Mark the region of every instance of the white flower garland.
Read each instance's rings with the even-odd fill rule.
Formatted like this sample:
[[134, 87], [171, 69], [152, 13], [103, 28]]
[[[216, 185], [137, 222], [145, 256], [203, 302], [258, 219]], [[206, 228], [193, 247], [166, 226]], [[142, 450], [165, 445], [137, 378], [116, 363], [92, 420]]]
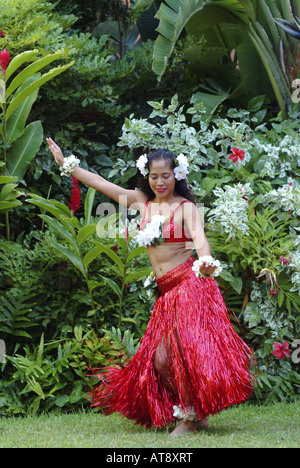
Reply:
[[71, 156], [64, 158], [64, 162], [62, 167], [60, 168], [61, 174], [61, 176], [70, 176], [72, 173], [75, 167], [79, 165], [80, 164], [80, 160], [74, 155], [72, 154]]
[[200, 267], [204, 262], [210, 265], [211, 266], [216, 266], [216, 268], [214, 272], [210, 275], [214, 277], [219, 276], [220, 272], [221, 274], [222, 268], [220, 262], [220, 261], [215, 259], [211, 256], [201, 256], [203, 257], [199, 257], [199, 259], [194, 262], [193, 265], [192, 269], [197, 277], [201, 276], [205, 276], [200, 272]]
[[[186, 177], [189, 173], [188, 169], [189, 165], [189, 163], [187, 157], [181, 153], [182, 154], [179, 154], [175, 160], [178, 162], [178, 166], [174, 169], [175, 178], [178, 180], [182, 180], [187, 178]], [[136, 166], [144, 177], [146, 177], [149, 172], [149, 171], [146, 167], [148, 160], [147, 154], [142, 154], [139, 158], [136, 163]]]
[[146, 226], [142, 231], [139, 231], [135, 238], [139, 245], [146, 247], [149, 245], [154, 244], [157, 240], [159, 244], [159, 242], [165, 240], [162, 236], [162, 225], [165, 223], [166, 219], [163, 215], [154, 215], [151, 221]]

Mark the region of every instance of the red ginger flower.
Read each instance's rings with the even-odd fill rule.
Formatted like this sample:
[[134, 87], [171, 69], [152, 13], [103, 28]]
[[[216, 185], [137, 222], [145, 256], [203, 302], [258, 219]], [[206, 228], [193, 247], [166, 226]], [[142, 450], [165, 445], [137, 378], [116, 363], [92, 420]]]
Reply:
[[234, 148], [232, 149], [233, 153], [232, 152], [228, 159], [230, 159], [235, 163], [239, 161], [239, 160], [243, 161], [245, 156], [245, 152], [244, 151], [237, 148]]
[[72, 214], [72, 218], [73, 217], [75, 212], [80, 208], [81, 204], [80, 190], [79, 188], [78, 179], [72, 176], [73, 181], [72, 184], [72, 189], [70, 201], [69, 206], [71, 210]]
[[4, 50], [0, 52], [0, 65], [2, 69], [3, 75], [4, 76], [5, 76], [6, 70], [8, 65], [10, 61], [10, 56], [9, 52], [5, 49]]
[[283, 342], [283, 344], [282, 344], [275, 342], [274, 345], [275, 350], [271, 353], [280, 360], [283, 359], [286, 357], [290, 358], [290, 352], [289, 345], [287, 342]]

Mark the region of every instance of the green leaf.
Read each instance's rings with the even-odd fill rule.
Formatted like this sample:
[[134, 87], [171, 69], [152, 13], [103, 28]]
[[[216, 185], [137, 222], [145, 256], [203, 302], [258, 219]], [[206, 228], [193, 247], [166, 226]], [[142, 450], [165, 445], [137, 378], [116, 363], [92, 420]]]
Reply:
[[103, 250], [102, 246], [98, 246], [88, 252], [84, 257], [83, 262], [85, 268], [96, 258], [103, 252]]
[[38, 215], [46, 222], [57, 232], [63, 237], [72, 245], [75, 250], [76, 253], [79, 253], [78, 248], [75, 237], [71, 234], [69, 230], [67, 229], [60, 223], [55, 219], [52, 218], [47, 215]]
[[13, 113], [24, 100], [33, 92], [48, 81], [52, 79], [61, 73], [65, 71], [71, 66], [72, 66], [74, 62], [70, 62], [69, 64], [62, 66], [57, 67], [51, 70], [29, 86], [27, 87], [14, 98], [11, 102], [7, 109], [6, 114], [6, 122]]
[[278, 306], [281, 307], [283, 303], [285, 295], [284, 294], [283, 290], [281, 288], [280, 290], [277, 297], [278, 301]]
[[96, 225], [94, 224], [90, 224], [86, 226], [85, 226], [79, 230], [78, 234], [77, 235], [77, 241], [78, 245], [80, 245], [96, 230]]
[[18, 178], [16, 177], [4, 176], [0, 176], [0, 184], [4, 184], [13, 182], [17, 182], [18, 180]]
[[6, 91], [6, 98], [8, 98], [13, 91], [14, 91], [21, 85], [29, 78], [47, 65], [56, 60], [65, 52], [61, 50], [54, 53], [41, 58], [41, 59], [37, 60], [28, 66], [23, 70], [15, 77]]
[[90, 219], [93, 207], [94, 200], [96, 192], [95, 188], [89, 187], [85, 200], [85, 206], [84, 204], [85, 212], [85, 223], [87, 226], [90, 222]]
[[127, 260], [127, 262], [129, 262], [134, 258], [140, 255], [145, 254], [146, 250], [146, 248], [142, 246], [141, 247], [137, 247], [132, 250], [128, 255]]
[[122, 261], [118, 256], [111, 248], [104, 245], [101, 245], [99, 242], [99, 246], [105, 254], [113, 260], [113, 261], [118, 267], [120, 271], [121, 276], [122, 275], [124, 271], [124, 265]]
[[6, 71], [5, 77], [6, 81], [8, 81], [11, 75], [25, 62], [35, 58], [38, 53], [38, 49], [33, 49], [35, 50], [26, 51], [14, 57], [9, 64]]
[[[21, 136], [24, 130], [25, 126], [27, 120], [32, 107], [36, 99], [38, 94], [38, 89], [29, 96], [23, 102], [16, 110], [11, 117], [7, 123], [6, 130], [6, 142], [9, 144], [13, 143], [17, 138]], [[39, 75], [35, 75], [26, 81], [20, 89], [20, 92], [40, 77]]]
[[99, 282], [94, 280], [90, 280], [89, 282], [88, 280], [88, 287], [90, 292], [94, 289], [100, 286], [101, 286], [103, 285]]
[[152, 267], [147, 267], [149, 268], [143, 268], [139, 269], [132, 273], [129, 273], [125, 278], [125, 283], [130, 283], [134, 281], [134, 280], [138, 280], [143, 278], [147, 276], [151, 273], [152, 269]]
[[50, 212], [52, 214], [59, 219], [63, 216], [63, 217], [72, 219], [71, 218], [71, 212], [69, 208], [65, 205], [55, 200], [50, 199], [48, 200], [38, 195], [34, 194], [30, 193], [32, 194], [28, 194], [33, 198], [25, 200], [28, 202], [36, 205], [45, 210]]
[[23, 178], [32, 160], [35, 156], [41, 145], [43, 138], [43, 129], [40, 121], [35, 121], [37, 122], [33, 122], [27, 126], [22, 136], [19, 137], [14, 143], [10, 149], [7, 156], [7, 173], [12, 176], [16, 176], [20, 179]]
[[101, 276], [107, 283], [118, 296], [120, 299], [122, 295], [122, 294], [121, 290], [117, 283], [112, 280], [109, 278], [105, 277], [101, 275]]
[[67, 248], [59, 244], [53, 244], [53, 248], [54, 248], [65, 257], [85, 276], [85, 270], [83, 265], [81, 259], [77, 256], [71, 251]]

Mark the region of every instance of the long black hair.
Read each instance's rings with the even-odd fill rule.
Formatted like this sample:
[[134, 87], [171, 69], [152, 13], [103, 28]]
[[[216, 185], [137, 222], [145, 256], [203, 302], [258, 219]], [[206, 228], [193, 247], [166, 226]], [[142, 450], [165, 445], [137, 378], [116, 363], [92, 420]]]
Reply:
[[[146, 166], [145, 166], [150, 173], [150, 166], [154, 160], [170, 160], [172, 170], [174, 170], [176, 166], [175, 160], [176, 156], [170, 151], [164, 149], [160, 149], [151, 151], [147, 156], [148, 160]], [[195, 203], [195, 196], [189, 187], [186, 179], [180, 180], [175, 179], [175, 186], [174, 193], [183, 197]], [[138, 180], [137, 186], [146, 194], [149, 200], [152, 200], [156, 197], [150, 186], [148, 178], [150, 176], [143, 177], [141, 174]]]

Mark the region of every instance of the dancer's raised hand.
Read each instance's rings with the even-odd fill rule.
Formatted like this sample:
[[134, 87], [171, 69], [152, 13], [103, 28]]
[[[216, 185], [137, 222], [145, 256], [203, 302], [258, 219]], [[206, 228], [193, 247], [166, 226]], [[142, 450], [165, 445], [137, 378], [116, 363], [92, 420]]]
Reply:
[[49, 148], [53, 155], [57, 164], [61, 166], [63, 165], [64, 161], [64, 157], [62, 152], [59, 146], [50, 138], [46, 138], [46, 140], [49, 146]]

